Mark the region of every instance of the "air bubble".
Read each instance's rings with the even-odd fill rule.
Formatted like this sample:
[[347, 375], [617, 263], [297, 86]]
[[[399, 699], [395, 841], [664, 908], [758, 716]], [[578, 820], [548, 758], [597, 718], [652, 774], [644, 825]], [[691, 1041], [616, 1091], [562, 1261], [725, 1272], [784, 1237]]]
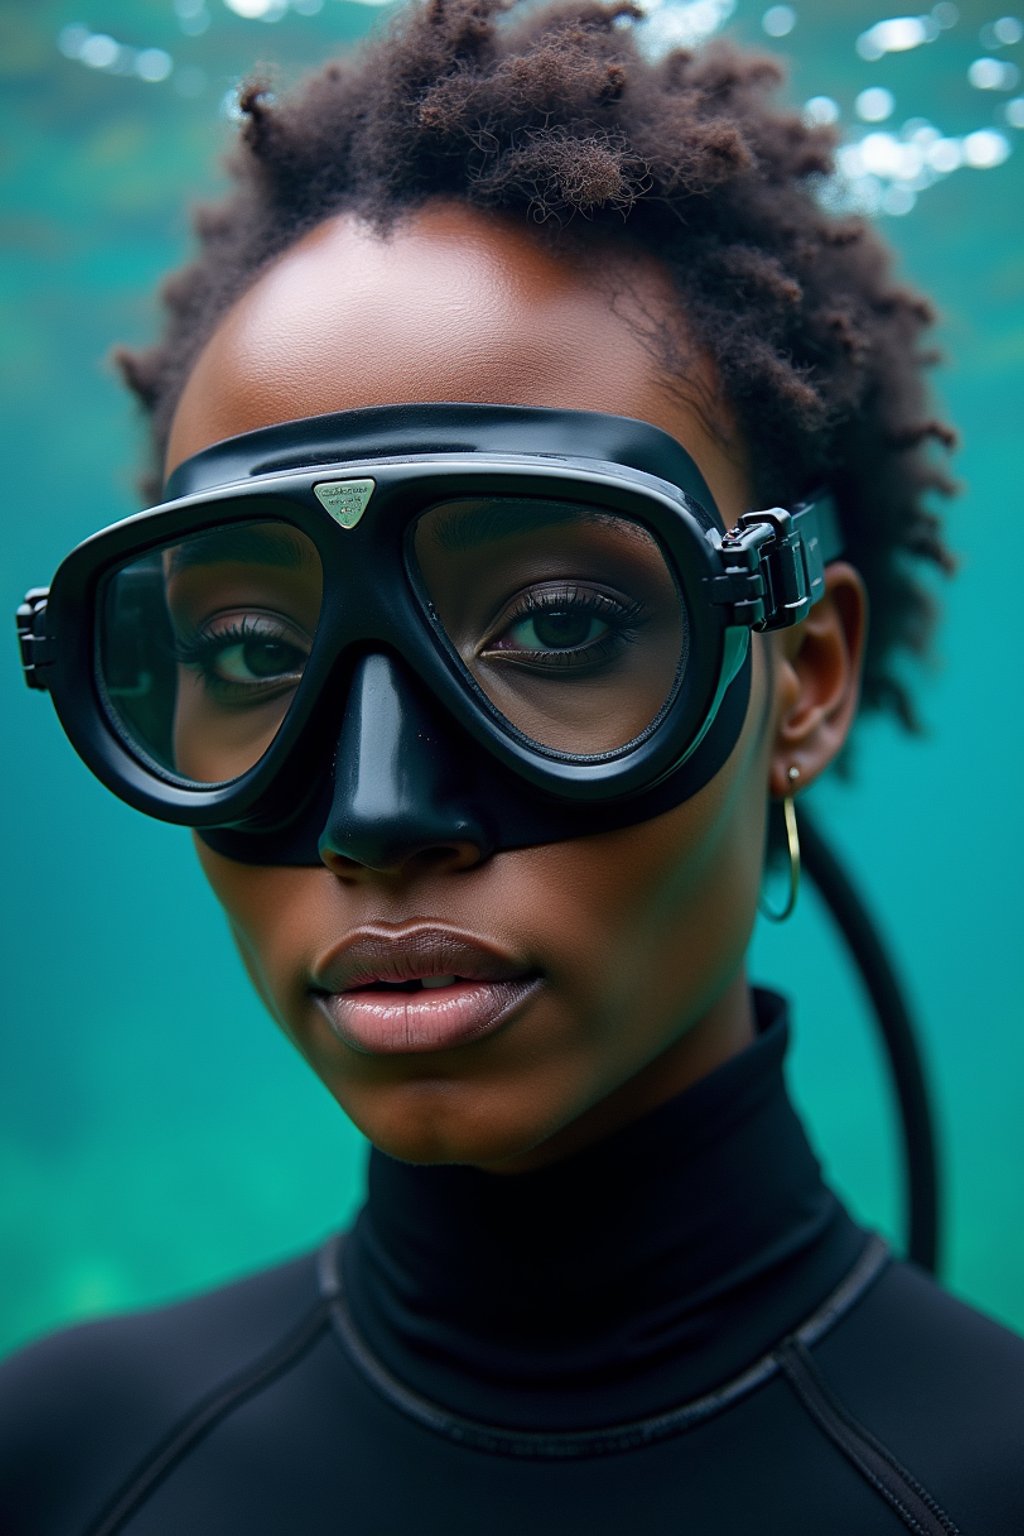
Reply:
[[270, 22], [279, 21], [287, 11], [287, 0], [222, 0], [226, 7], [242, 18]]
[[982, 57], [973, 61], [968, 70], [968, 81], [974, 88], [981, 90], [1013, 90], [1019, 82], [1020, 76], [1019, 68], [1012, 63], [989, 57]]
[[865, 122], [883, 122], [891, 116], [895, 106], [895, 100], [892, 92], [883, 87], [870, 87], [860, 92], [855, 101], [855, 112]]
[[998, 89], [1002, 80], [1002, 65], [1000, 61], [989, 57], [981, 57], [972, 62], [968, 70], [968, 79], [970, 84], [977, 89]]
[[857, 50], [861, 57], [869, 61], [877, 61], [886, 53], [907, 51], [934, 40], [939, 34], [940, 22], [933, 16], [926, 16], [890, 18], [877, 23], [859, 36], [856, 43]]
[[200, 36], [210, 27], [211, 19], [206, 7], [206, 0], [175, 0], [175, 12], [178, 19], [180, 30], [187, 36]]
[[864, 169], [873, 175], [892, 180], [913, 180], [921, 170], [923, 158], [920, 148], [915, 145], [901, 143], [893, 134], [886, 132], [868, 133], [859, 144], [860, 156]]
[[69, 24], [61, 29], [57, 38], [57, 45], [59, 50], [65, 57], [76, 60], [80, 58], [82, 48], [91, 35], [88, 28], [80, 24]]
[[[662, 5], [660, 0], [640, 0], [648, 14], [638, 32], [638, 40], [647, 56], [659, 58], [672, 49], [694, 46], [713, 34], [731, 17], [736, 8], [736, 0], [691, 0], [685, 4]], [[388, 0], [361, 0], [361, 4], [388, 4]]]
[[1019, 18], [1011, 16], [999, 18], [992, 26], [993, 33], [998, 43], [1003, 46], [1011, 46], [1020, 42], [1024, 36], [1024, 23]]
[[1017, 97], [1006, 104], [1004, 114], [1007, 121], [1013, 128], [1024, 129], [1024, 97]]
[[895, 174], [898, 163], [898, 144], [891, 134], [884, 133], [867, 134], [859, 145], [861, 162], [865, 170], [877, 176], [891, 176]]
[[81, 62], [89, 67], [99, 69], [109, 69], [119, 61], [121, 48], [114, 38], [107, 34], [93, 33], [82, 43], [78, 56]]
[[804, 105], [803, 112], [804, 121], [811, 125], [829, 125], [834, 123], [839, 119], [840, 113], [839, 107], [835, 100], [830, 97], [822, 95], [810, 98]]
[[881, 210], [888, 215], [897, 216], [903, 216], [911, 212], [917, 200], [915, 191], [909, 187], [901, 185], [894, 185], [885, 190], [881, 197]]
[[987, 169], [997, 167], [1007, 159], [1011, 151], [1011, 145], [1004, 135], [996, 130], [982, 129], [967, 135], [963, 141], [963, 158], [966, 165], [976, 169]]
[[936, 172], [942, 175], [949, 175], [963, 165], [963, 154], [960, 141], [954, 138], [943, 137], [926, 146], [924, 153], [927, 164]]
[[926, 118], [917, 117], [906, 120], [902, 125], [901, 132], [903, 138], [924, 147], [934, 142], [942, 137], [940, 130]]
[[794, 29], [797, 18], [795, 10], [791, 6], [780, 4], [769, 7], [762, 17], [761, 25], [767, 35], [778, 38], [789, 35]]
[[152, 47], [139, 50], [134, 58], [134, 71], [139, 78], [147, 82], [158, 83], [168, 78], [173, 69], [173, 58], [165, 49]]

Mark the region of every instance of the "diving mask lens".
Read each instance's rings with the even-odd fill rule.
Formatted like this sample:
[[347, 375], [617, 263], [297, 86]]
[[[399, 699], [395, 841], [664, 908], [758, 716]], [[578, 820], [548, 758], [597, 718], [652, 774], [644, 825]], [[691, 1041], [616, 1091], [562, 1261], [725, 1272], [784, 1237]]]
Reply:
[[689, 629], [685, 601], [668, 559], [655, 536], [635, 519], [582, 503], [495, 496], [435, 504], [416, 520], [411, 539], [412, 563], [428, 609], [465, 672], [497, 713], [519, 734], [548, 752], [575, 757], [595, 757], [620, 751], [646, 734], [673, 700], [686, 670]]
[[281, 521], [229, 522], [189, 534], [117, 566], [106, 577], [100, 599], [97, 660], [101, 691], [115, 728], [134, 751], [166, 774], [188, 783], [210, 786], [228, 782], [251, 770], [266, 753], [287, 716], [310, 653], [321, 612], [323, 580], [320, 558], [313, 542], [297, 528]]

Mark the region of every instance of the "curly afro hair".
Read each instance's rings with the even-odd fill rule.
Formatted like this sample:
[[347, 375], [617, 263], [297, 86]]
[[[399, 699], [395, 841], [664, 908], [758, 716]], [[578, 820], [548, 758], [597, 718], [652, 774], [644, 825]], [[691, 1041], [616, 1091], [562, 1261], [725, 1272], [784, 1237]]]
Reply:
[[331, 61], [280, 100], [258, 81], [241, 94], [242, 132], [230, 164], [235, 187], [222, 202], [198, 211], [199, 255], [165, 284], [166, 323], [162, 339], [149, 349], [116, 353], [124, 377], [150, 416], [156, 462], [161, 462], [173, 411], [191, 366], [224, 311], [272, 260], [318, 222], [347, 209], [384, 230], [406, 211], [440, 196], [521, 218], [558, 246], [598, 237], [656, 255], [672, 277], [691, 334], [715, 361], [721, 385], [748, 444], [755, 495], [762, 504], [784, 504], [817, 483], [831, 486], [841, 511], [848, 554], [868, 585], [872, 618], [863, 685], [864, 706], [887, 709], [915, 729], [916, 714], [898, 665], [900, 654], [928, 652], [936, 611], [922, 572], [953, 567], [927, 493], [954, 489], [931, 447], [952, 445], [954, 435], [930, 410], [923, 373], [936, 356], [921, 341], [934, 317], [925, 299], [893, 278], [889, 249], [862, 219], [828, 212], [820, 195], [833, 169], [834, 135], [772, 100], [783, 74], [775, 60], [721, 42], [650, 61], [636, 39], [637, 7], [580, 0], [538, 7], [513, 0], [418, 0], [383, 33], [350, 56]]

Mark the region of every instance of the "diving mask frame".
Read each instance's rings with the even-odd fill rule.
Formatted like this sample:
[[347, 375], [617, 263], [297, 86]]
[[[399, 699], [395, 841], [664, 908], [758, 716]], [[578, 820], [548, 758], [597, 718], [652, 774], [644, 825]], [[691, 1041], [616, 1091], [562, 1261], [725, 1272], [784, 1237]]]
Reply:
[[[507, 806], [493, 846], [514, 847], [642, 820], [688, 797], [711, 778], [737, 741], [749, 695], [750, 635], [800, 622], [824, 593], [824, 567], [842, 548], [835, 503], [825, 495], [792, 507], [749, 511], [728, 531], [695, 461], [670, 435], [644, 422], [602, 414], [510, 406], [434, 403], [370, 408], [284, 423], [230, 438], [184, 461], [168, 479], [165, 502], [97, 533], [66, 556], [48, 589], [33, 589], [17, 613], [27, 685], [49, 691], [67, 735], [88, 766], [117, 796], [151, 816], [196, 828], [210, 844], [249, 862], [313, 863], [319, 857], [308, 830], [297, 840], [287, 832], [313, 798], [326, 804], [325, 771], [340, 772], [339, 729], [352, 692], [353, 667], [369, 653], [391, 658], [391, 693], [410, 691], [446, 730], [497, 772]], [[405, 551], [407, 530], [426, 507], [461, 496], [573, 501], [633, 520], [650, 532], [668, 557], [690, 620], [686, 677], [649, 728], [619, 749], [587, 757], [538, 745], [506, 721], [457, 660], [428, 603], [414, 588]], [[205, 530], [257, 520], [291, 524], [315, 545], [323, 567], [323, 607], [308, 661], [280, 730], [258, 762], [226, 784], [187, 781], [133, 748], [119, 728], [99, 675], [97, 630], [104, 580], [127, 559]]]

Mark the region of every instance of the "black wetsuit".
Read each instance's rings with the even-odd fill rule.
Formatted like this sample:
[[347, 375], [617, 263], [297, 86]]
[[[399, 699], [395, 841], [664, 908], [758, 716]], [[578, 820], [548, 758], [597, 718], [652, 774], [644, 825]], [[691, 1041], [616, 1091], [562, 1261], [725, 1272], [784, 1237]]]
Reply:
[[757, 1043], [641, 1122], [549, 1170], [506, 1179], [462, 1168], [415, 1168], [372, 1154], [369, 1201], [350, 1235], [315, 1254], [178, 1306], [76, 1328], [23, 1351], [0, 1372], [0, 1529], [4, 1536], [236, 1536], [801, 1536], [862, 1536], [876, 1532], [1015, 1536], [1024, 1531], [1024, 1342], [958, 1303], [856, 1226], [825, 1187], [782, 1085], [786, 1027], [781, 1001], [761, 992]]

